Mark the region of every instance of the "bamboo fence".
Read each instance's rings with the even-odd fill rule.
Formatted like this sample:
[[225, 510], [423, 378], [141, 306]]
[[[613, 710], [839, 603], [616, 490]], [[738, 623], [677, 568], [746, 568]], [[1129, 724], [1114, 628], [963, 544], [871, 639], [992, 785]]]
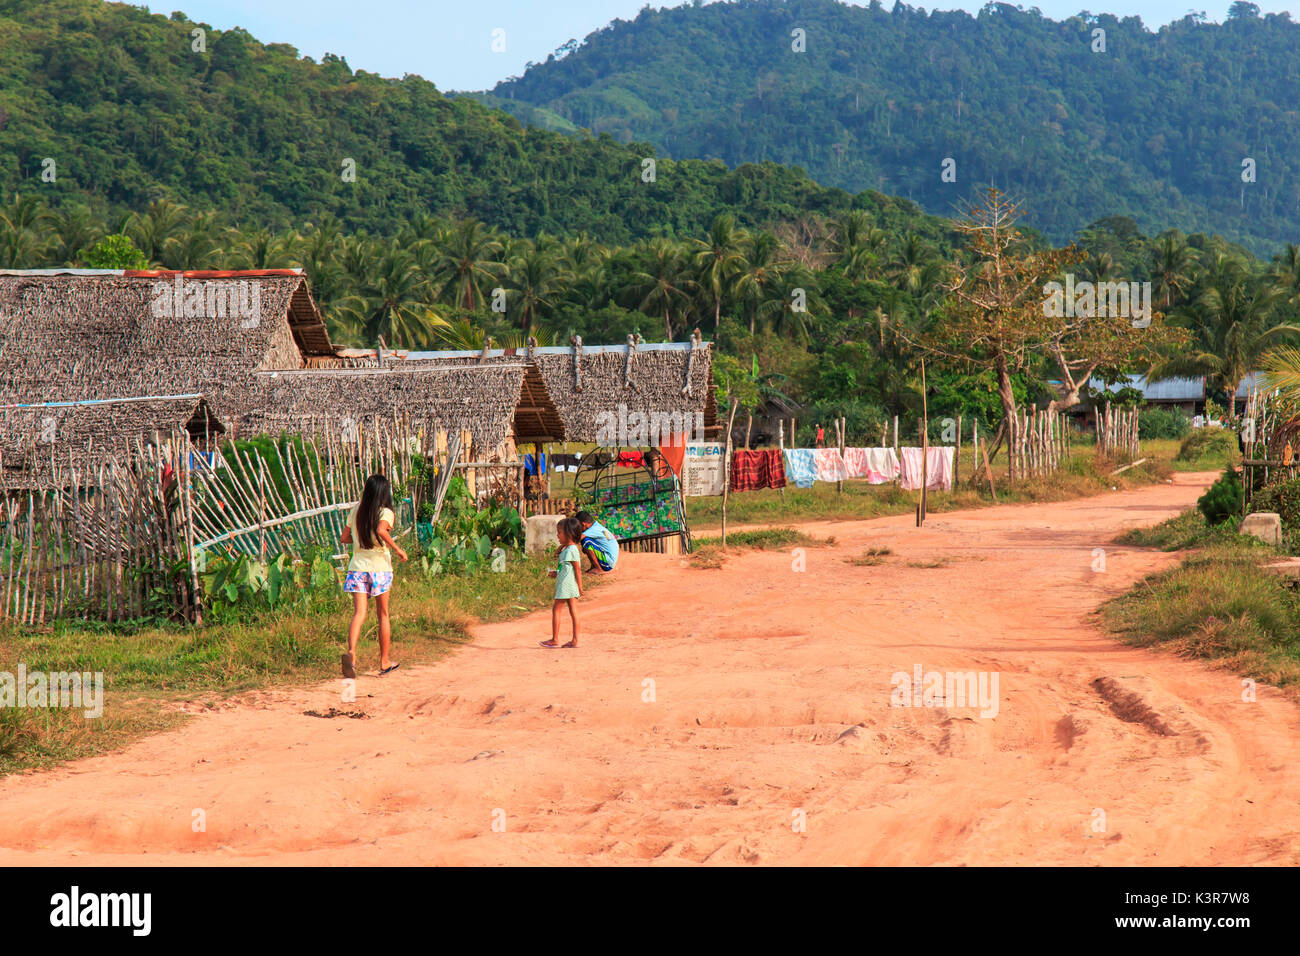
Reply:
[[1113, 454], [1132, 459], [1137, 459], [1140, 450], [1139, 433], [1139, 412], [1138, 408], [1118, 409], [1107, 403], [1104, 407], [1098, 410], [1096, 432], [1098, 449], [1105, 454]]
[[479, 498], [494, 494], [512, 500], [521, 489], [522, 462], [460, 462], [470, 446], [468, 435], [428, 436], [397, 417], [359, 429], [324, 428], [312, 437], [225, 443], [209, 453], [200, 452], [183, 429], [123, 446], [119, 454], [101, 455], [93, 468], [78, 463], [74, 448], [52, 451], [53, 472], [39, 490], [23, 486], [21, 476], [6, 483], [4, 463], [0, 460], [0, 619], [36, 627], [63, 618], [97, 619], [112, 622], [159, 615], [201, 620], [200, 572], [208, 555], [246, 555], [266, 562], [281, 553], [299, 554], [308, 545], [336, 546], [351, 507], [358, 501], [368, 476], [379, 471], [391, 480], [399, 509], [398, 526], [409, 531], [429, 495], [438, 509], [452, 473], [464, 469], [492, 476], [479, 482]]
[[1030, 408], [1016, 413], [1008, 424], [1009, 442], [1008, 476], [1012, 480], [1042, 476], [1055, 473], [1071, 455], [1071, 443], [1067, 416], [1062, 413]]

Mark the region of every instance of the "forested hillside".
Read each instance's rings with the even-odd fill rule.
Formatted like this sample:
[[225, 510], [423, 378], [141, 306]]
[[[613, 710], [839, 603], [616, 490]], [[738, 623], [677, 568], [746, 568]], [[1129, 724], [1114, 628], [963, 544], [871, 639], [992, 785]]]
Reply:
[[[493, 90], [491, 101], [543, 122], [548, 112], [582, 128], [656, 144], [674, 156], [717, 157], [729, 164], [765, 160], [801, 166], [820, 182], [854, 191], [869, 188], [913, 199], [932, 212], [949, 214], [954, 200], [990, 184], [1028, 199], [1028, 222], [1059, 242], [1105, 215], [1127, 214], [1149, 233], [1169, 228], [1220, 233], [1268, 254], [1300, 234], [1300, 114], [1294, 100], [1300, 77], [1300, 27], [1285, 14], [1260, 17], [1254, 4], [1236, 3], [1221, 26], [1192, 14], [1153, 33], [1137, 18], [1098, 13], [1057, 22], [1008, 4], [990, 3], [978, 15], [896, 6], [851, 7], [832, 0], [739, 0], [642, 12], [633, 22], [617, 21]], [[956, 182], [941, 179], [944, 159], [955, 159]], [[1254, 160], [1255, 182], [1242, 182], [1245, 159]]]
[[[419, 76], [391, 79], [351, 70], [341, 57], [314, 62], [284, 43], [265, 45], [243, 31], [205, 31], [203, 51], [194, 51], [193, 24], [179, 13], [166, 17], [102, 0], [0, 0], [0, 190], [35, 194], [53, 206], [84, 200], [106, 215], [138, 210], [159, 197], [217, 210], [229, 222], [281, 228], [331, 212], [347, 226], [388, 232], [422, 212], [475, 218], [518, 235], [582, 231], [609, 242], [703, 231], [719, 212], [732, 211], [743, 225], [763, 225], [814, 213], [835, 214], [849, 209], [853, 199], [843, 191], [821, 188], [801, 171], [769, 163], [730, 169], [715, 161], [659, 162], [652, 182], [643, 179], [643, 160], [655, 155], [651, 146], [616, 143], [611, 137], [572, 136], [524, 127], [511, 116], [464, 99], [449, 99]], [[916, 212], [882, 197], [863, 197], [858, 204], [901, 222], [917, 222]], [[344, 181], [344, 161], [355, 161], [355, 181]]]

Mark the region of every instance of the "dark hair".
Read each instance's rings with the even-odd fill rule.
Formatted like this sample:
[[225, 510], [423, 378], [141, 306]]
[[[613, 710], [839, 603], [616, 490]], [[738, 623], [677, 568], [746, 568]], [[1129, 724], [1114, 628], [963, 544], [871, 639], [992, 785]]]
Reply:
[[594, 523], [594, 517], [588, 512], [584, 510], [578, 512], [573, 516], [579, 523], [586, 524]]
[[358, 506], [356, 522], [360, 547], [368, 551], [379, 546], [378, 527], [381, 513], [384, 508], [393, 508], [393, 502], [390, 483], [383, 474], [374, 474], [368, 477]]
[[569, 542], [576, 545], [580, 544], [582, 536], [583, 530], [581, 523], [576, 517], [568, 517], [563, 519], [559, 524]]

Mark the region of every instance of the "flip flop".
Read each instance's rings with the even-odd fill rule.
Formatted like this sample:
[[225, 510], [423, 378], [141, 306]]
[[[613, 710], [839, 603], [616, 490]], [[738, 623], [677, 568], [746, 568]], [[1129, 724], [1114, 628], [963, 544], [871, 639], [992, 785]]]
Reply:
[[344, 652], [341, 656], [341, 661], [342, 673], [345, 678], [352, 679], [356, 679], [356, 674], [354, 666], [353, 655]]
[[579, 646], [573, 641], [570, 641], [560, 646], [566, 648], [575, 648]]
[[388, 674], [394, 671], [400, 667], [400, 663], [394, 663], [389, 667], [385, 669], [381, 669], [378, 676], [383, 676]]
[[543, 641], [539, 642], [540, 646], [550, 649], [555, 649], [561, 646], [558, 642], [553, 642]]

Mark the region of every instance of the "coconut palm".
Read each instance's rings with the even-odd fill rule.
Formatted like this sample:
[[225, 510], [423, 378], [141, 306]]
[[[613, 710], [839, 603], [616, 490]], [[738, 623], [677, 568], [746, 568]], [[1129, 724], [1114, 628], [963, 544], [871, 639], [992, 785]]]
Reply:
[[188, 221], [188, 208], [165, 197], [150, 202], [144, 214], [135, 218], [128, 226], [127, 233], [135, 244], [151, 263], [162, 264], [167, 253]]
[[642, 260], [646, 264], [628, 277], [625, 291], [632, 308], [647, 315], [660, 315], [664, 316], [666, 341], [673, 341], [673, 312], [684, 313], [689, 307], [697, 287], [692, 277], [692, 267], [682, 246], [666, 238], [659, 238], [651, 241], [647, 250], [650, 255]]
[[1195, 251], [1186, 242], [1182, 234], [1176, 231], [1168, 231], [1159, 237], [1153, 254], [1152, 271], [1158, 295], [1163, 295], [1167, 311], [1191, 287], [1196, 259]]
[[737, 227], [734, 217], [729, 214], [720, 214], [714, 220], [705, 239], [695, 241], [697, 249], [695, 263], [698, 270], [698, 281], [702, 290], [707, 290], [713, 308], [715, 320], [715, 334], [719, 327], [723, 300], [731, 290], [731, 284], [741, 262], [741, 248], [744, 237], [743, 231]]
[[492, 287], [501, 281], [505, 268], [498, 258], [504, 246], [496, 233], [477, 220], [471, 219], [456, 224], [444, 237], [430, 277], [437, 287], [438, 298], [471, 311], [482, 307]]
[[196, 213], [189, 221], [182, 232], [165, 247], [162, 260], [163, 264], [169, 268], [187, 270], [209, 268], [216, 264], [218, 238], [217, 233], [216, 213], [209, 211]]
[[553, 307], [557, 293], [567, 281], [568, 275], [558, 264], [555, 244], [540, 235], [537, 244], [524, 242], [509, 262], [509, 270], [505, 282], [507, 302], [510, 310], [517, 318], [525, 344], [532, 334], [539, 310], [548, 311]]
[[0, 264], [7, 268], [33, 268], [44, 264], [47, 249], [49, 244], [44, 231], [50, 215], [47, 208], [33, 196], [22, 196], [15, 194], [11, 202], [0, 206]]
[[396, 241], [382, 249], [374, 263], [369, 281], [359, 295], [351, 296], [342, 307], [371, 343], [382, 335], [390, 348], [421, 348], [429, 344], [433, 331], [448, 324], [429, 307], [429, 287], [413, 256]]
[[60, 264], [74, 266], [79, 262], [81, 252], [90, 247], [104, 235], [98, 220], [88, 206], [79, 203], [67, 205], [51, 215], [54, 244], [52, 254], [54, 259]]
[[1205, 377], [1207, 389], [1228, 394], [1230, 416], [1235, 417], [1236, 390], [1248, 374], [1258, 369], [1268, 349], [1300, 333], [1299, 325], [1277, 323], [1277, 308], [1282, 298], [1275, 284], [1266, 277], [1253, 277], [1237, 259], [1224, 256], [1213, 261], [1198, 296], [1177, 314], [1179, 323], [1190, 327], [1193, 339], [1188, 348], [1153, 364], [1149, 373], [1151, 379], [1174, 376]]
[[775, 235], [767, 232], [759, 232], [747, 236], [734, 284], [735, 293], [744, 301], [749, 317], [749, 332], [754, 335], [759, 310], [762, 303], [771, 299], [770, 291], [780, 278], [781, 269], [777, 262], [780, 245]]

